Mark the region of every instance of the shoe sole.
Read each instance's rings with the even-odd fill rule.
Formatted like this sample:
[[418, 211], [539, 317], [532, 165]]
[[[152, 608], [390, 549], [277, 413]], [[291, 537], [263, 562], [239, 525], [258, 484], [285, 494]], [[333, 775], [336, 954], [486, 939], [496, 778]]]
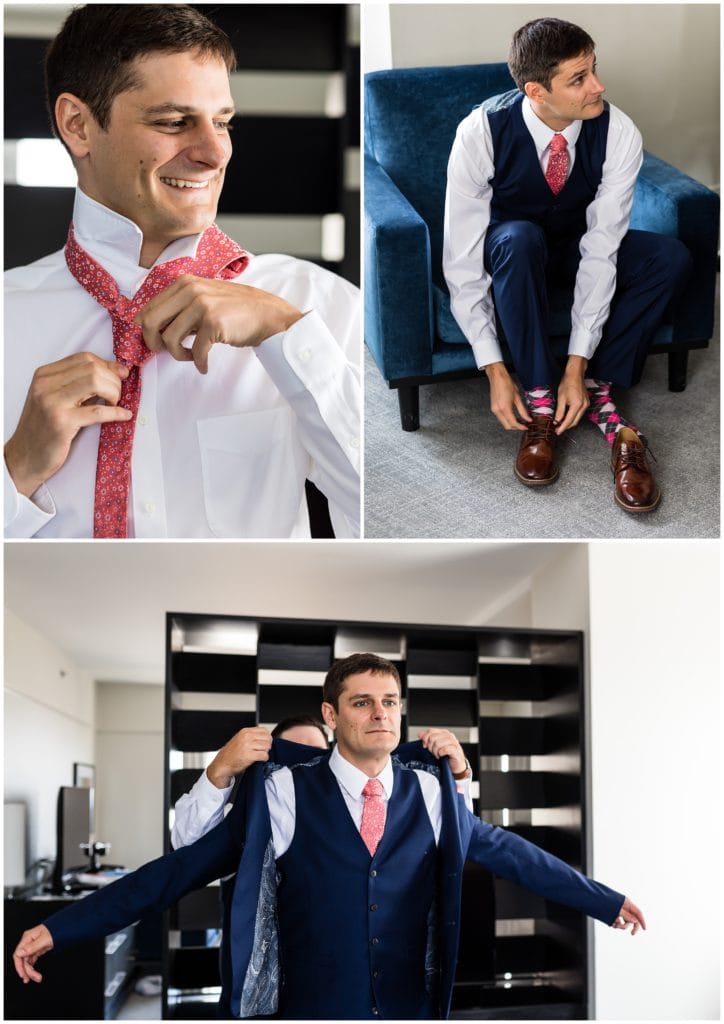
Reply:
[[546, 486], [552, 484], [558, 479], [559, 474], [559, 470], [557, 467], [554, 475], [548, 478], [542, 479], [532, 479], [522, 476], [518, 471], [516, 466], [514, 464], [514, 473], [518, 480], [525, 486], [532, 487]]
[[654, 511], [658, 506], [661, 499], [661, 491], [658, 490], [654, 501], [650, 504], [646, 506], [631, 506], [622, 501], [618, 496], [616, 492], [614, 492], [614, 498], [618, 506], [629, 513], [644, 513]]

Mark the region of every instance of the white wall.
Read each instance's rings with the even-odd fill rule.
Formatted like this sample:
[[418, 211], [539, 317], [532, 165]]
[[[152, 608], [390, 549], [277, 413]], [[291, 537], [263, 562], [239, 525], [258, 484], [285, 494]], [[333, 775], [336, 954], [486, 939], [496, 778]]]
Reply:
[[114, 683], [97, 683], [96, 688], [97, 813], [97, 840], [111, 843], [112, 847], [106, 858], [107, 862], [135, 868], [163, 854], [164, 698], [164, 687]]
[[[365, 20], [363, 38], [375, 68], [385, 66], [380, 62], [388, 45], [391, 57], [388, 66], [401, 67], [479, 63], [505, 61], [511, 36], [526, 21], [546, 14], [581, 24], [596, 41], [601, 76], [608, 89], [608, 98], [631, 116], [642, 131], [645, 147], [711, 187], [719, 184], [719, 6], [715, 4], [554, 4], [545, 8], [524, 4], [437, 4], [389, 4], [390, 40], [385, 44], [378, 35], [384, 30], [384, 21], [378, 17], [368, 30]], [[364, 49], [364, 70], [371, 70]]]
[[604, 1019], [719, 1019], [719, 880], [721, 868], [717, 826], [721, 813], [718, 748], [719, 744], [719, 543], [706, 541], [646, 543], [591, 543], [589, 557], [591, 589], [591, 672], [594, 869], [596, 876], [628, 894], [644, 910], [649, 930], [633, 939], [621, 932], [598, 928], [595, 955], [597, 1016]]
[[4, 800], [25, 801], [28, 808], [28, 859], [31, 864], [40, 857], [55, 857], [55, 827], [57, 790], [62, 785], [73, 785], [73, 762], [94, 763], [94, 689], [88, 674], [80, 670], [63, 651], [9, 611], [5, 611], [4, 762]]

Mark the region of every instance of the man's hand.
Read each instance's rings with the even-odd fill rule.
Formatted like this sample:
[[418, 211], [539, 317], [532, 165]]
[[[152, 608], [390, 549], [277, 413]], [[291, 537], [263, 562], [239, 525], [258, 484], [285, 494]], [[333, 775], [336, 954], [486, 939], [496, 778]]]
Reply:
[[14, 952], [13, 959], [16, 971], [25, 984], [31, 981], [38, 983], [42, 982], [42, 975], [34, 969], [34, 965], [40, 956], [52, 949], [54, 944], [51, 934], [45, 925], [40, 925], [24, 932], [19, 943]]
[[418, 738], [422, 741], [423, 747], [438, 758], [445, 756], [449, 758], [450, 767], [454, 775], [459, 775], [467, 769], [467, 760], [459, 742], [451, 731], [440, 728], [430, 728], [418, 734]]
[[558, 436], [579, 423], [590, 403], [584, 379], [587, 362], [583, 357], [575, 356], [569, 356], [566, 367], [558, 389], [558, 399], [554, 419], [557, 425], [555, 432]]
[[268, 760], [272, 740], [271, 733], [262, 726], [241, 729], [220, 749], [206, 770], [207, 777], [217, 788], [222, 789], [227, 787], [253, 763]]
[[[146, 346], [153, 351], [167, 350], [178, 361], [193, 361], [201, 374], [208, 371], [208, 354], [213, 344], [222, 343], [239, 347], [256, 346], [269, 337], [287, 329], [304, 315], [288, 302], [263, 290], [229, 281], [211, 280], [184, 274], [163, 292], [147, 303], [134, 319], [141, 325]], [[191, 349], [185, 348], [182, 343], [189, 335], [196, 335]]]
[[[526, 424], [531, 422], [531, 417], [520, 393], [503, 362], [488, 364], [484, 369], [490, 384], [491, 411], [506, 430], [526, 430]], [[515, 417], [516, 410], [520, 418]], [[520, 420], [526, 421], [521, 424]]]
[[18, 492], [28, 497], [63, 466], [68, 457], [73, 439], [82, 428], [91, 424], [130, 420], [132, 413], [118, 406], [121, 394], [121, 383], [129, 374], [128, 368], [118, 363], [104, 360], [92, 353], [84, 352], [38, 368], [34, 374], [16, 430], [5, 446], [5, 457], [7, 466]]
[[631, 936], [635, 936], [639, 929], [647, 930], [643, 914], [638, 907], [626, 898], [612, 927], [616, 929], [621, 929], [625, 930], [632, 926]]

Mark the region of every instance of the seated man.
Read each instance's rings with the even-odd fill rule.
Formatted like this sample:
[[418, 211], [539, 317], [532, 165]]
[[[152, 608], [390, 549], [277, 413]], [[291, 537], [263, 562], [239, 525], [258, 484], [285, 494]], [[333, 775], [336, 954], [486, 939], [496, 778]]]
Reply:
[[6, 274], [5, 528], [7, 537], [304, 537], [310, 535], [304, 480], [315, 482], [328, 499], [335, 535], [348, 538], [359, 534], [359, 475], [358, 291], [351, 284], [309, 263], [278, 254], [252, 257], [213, 224], [230, 154], [230, 125], [234, 112], [228, 78], [236, 62], [231, 42], [220, 29], [190, 5], [92, 5], [72, 10], [46, 58], [47, 95], [55, 132], [70, 153], [79, 179], [66, 249]]
[[310, 750], [275, 740], [268, 763], [248, 769], [231, 814], [200, 840], [142, 868], [25, 932], [14, 954], [15, 969], [25, 982], [43, 980], [34, 964], [44, 952], [113, 931], [148, 907], [168, 907], [187, 890], [238, 868], [230, 914], [231, 980], [222, 1002], [235, 1018], [277, 1014], [283, 1018], [331, 1019], [448, 1017], [457, 952], [463, 861], [468, 858], [546, 898], [572, 906], [615, 927], [646, 927], [641, 912], [625, 896], [589, 879], [520, 837], [475, 818], [467, 809], [454, 781], [468, 777], [470, 769], [457, 740], [445, 730], [429, 730], [420, 742], [398, 746], [401, 722], [401, 685], [395, 665], [373, 654], [355, 654], [334, 664], [324, 680], [322, 714], [337, 743], [332, 752], [309, 758]]
[[[617, 410], [610, 393], [613, 385], [628, 388], [638, 383], [654, 332], [690, 273], [691, 258], [685, 246], [674, 238], [628, 229], [634, 186], [642, 161], [642, 139], [629, 117], [603, 99], [605, 88], [598, 77], [593, 40], [583, 29], [551, 17], [528, 22], [513, 35], [508, 64], [518, 89], [485, 101], [460, 123], [449, 161], [443, 263], [454, 315], [490, 381], [491, 409], [505, 429], [524, 431], [515, 466], [516, 477], [527, 486], [544, 486], [557, 480], [556, 441], [586, 414], [611, 444], [615, 502], [628, 513], [650, 512], [657, 507], [661, 494], [647, 459], [647, 440]], [[547, 288], [560, 284], [574, 287], [568, 357], [562, 377], [549, 343]], [[522, 396], [504, 364], [496, 331], [496, 312], [505, 334]]]

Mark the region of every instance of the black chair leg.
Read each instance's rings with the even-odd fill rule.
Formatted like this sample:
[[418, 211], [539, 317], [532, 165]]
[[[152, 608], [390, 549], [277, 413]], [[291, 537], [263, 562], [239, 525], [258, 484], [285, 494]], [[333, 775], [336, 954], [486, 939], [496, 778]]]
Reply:
[[687, 372], [688, 350], [673, 352], [668, 354], [668, 372], [669, 390], [673, 392], [681, 392], [685, 390], [687, 381]]
[[419, 419], [419, 385], [404, 385], [398, 387], [398, 393], [399, 405], [402, 429], [405, 431], [414, 431], [418, 429], [420, 424]]

